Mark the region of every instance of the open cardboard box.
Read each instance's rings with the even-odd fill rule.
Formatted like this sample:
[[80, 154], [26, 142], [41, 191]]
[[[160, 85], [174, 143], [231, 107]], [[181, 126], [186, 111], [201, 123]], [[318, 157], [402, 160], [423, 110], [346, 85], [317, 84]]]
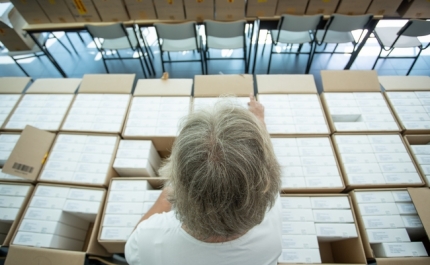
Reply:
[[[355, 191], [351, 191], [350, 194], [353, 203], [353, 207], [357, 212], [356, 218], [358, 221], [359, 230], [362, 237], [363, 244], [365, 252], [367, 259], [376, 260], [376, 264], [381, 265], [397, 265], [405, 264], [422, 265], [426, 265], [430, 264], [430, 257], [423, 257], [385, 258], [376, 258], [370, 245], [365, 228], [358, 205], [355, 193]], [[427, 244], [425, 244], [428, 253], [430, 253], [429, 250], [428, 240], [430, 232], [430, 212], [428, 209], [430, 201], [430, 189], [426, 188], [404, 188], [402, 189], [364, 189], [359, 191], [374, 191], [401, 190], [408, 191], [414, 205], [422, 222], [427, 235]]]
[[0, 247], [10, 246], [9, 245], [10, 243], [13, 235], [18, 226], [19, 221], [20, 221], [26, 207], [32, 194], [34, 187], [33, 185], [25, 183], [16, 183], [4, 182], [0, 182], [0, 184], [14, 185], [21, 186], [28, 186], [29, 188], [21, 207], [17, 215], [15, 220], [13, 221], [5, 239], [2, 243], [0, 240]]
[[[155, 96], [160, 97], [190, 97], [190, 106], [191, 104], [191, 96], [192, 86], [193, 82], [192, 79], [169, 79], [165, 80], [155, 79], [142, 79], [137, 82], [133, 97], [140, 97], [138, 96], [147, 97]], [[157, 135], [151, 136], [128, 136], [125, 134], [126, 130], [126, 127], [130, 113], [132, 103], [131, 103], [128, 111], [125, 123], [123, 128], [122, 135], [123, 139], [146, 140], [151, 140], [157, 150], [162, 158], [168, 157], [170, 155], [174, 140], [176, 139], [176, 136], [161, 136]]]
[[[387, 94], [387, 92], [391, 93], [400, 92], [428, 91], [430, 92], [430, 76], [381, 76], [377, 78], [385, 90], [384, 95], [392, 110], [398, 122], [402, 129], [404, 134], [430, 134], [430, 129], [407, 129], [404, 125], [402, 120], [399, 116], [390, 99]], [[428, 123], [430, 124], [430, 120]]]
[[426, 134], [428, 135], [405, 135], [404, 138], [405, 143], [412, 156], [415, 159], [413, 159], [418, 167], [423, 178], [426, 184], [426, 186], [430, 187], [430, 179], [427, 179], [426, 175], [424, 172], [411, 148], [411, 145], [428, 145], [430, 142], [430, 135]]
[[[321, 75], [323, 86], [323, 92], [320, 96], [326, 113], [329, 124], [333, 133], [345, 133], [358, 132], [363, 133], [386, 132], [402, 132], [395, 117], [387, 102], [386, 105], [395, 122], [398, 129], [394, 130], [361, 130], [345, 131], [347, 130], [338, 131], [335, 126], [333, 117], [330, 111], [330, 108], [325, 97], [325, 93], [336, 92], [376, 92], [381, 93], [381, 91], [376, 71], [359, 70], [350, 71], [325, 70], [321, 71]], [[350, 122], [358, 121], [354, 117]]]
[[[5, 265], [26, 264], [27, 265], [50, 264], [65, 264], [65, 262], [70, 265], [80, 265], [84, 264], [86, 255], [104, 256], [105, 257], [112, 256], [97, 242], [97, 237], [102, 215], [102, 207], [104, 203], [106, 193], [105, 189], [84, 187], [79, 187], [80, 189], [99, 190], [104, 192], [100, 204], [99, 210], [94, 222], [90, 224], [82, 251], [75, 251], [54, 249], [22, 246], [11, 244], [8, 253], [6, 260]], [[66, 185], [43, 184], [45, 186], [74, 187]], [[25, 214], [23, 214], [19, 223], [20, 226]], [[16, 229], [12, 239], [14, 239], [18, 231]], [[25, 210], [26, 212], [28, 208], [28, 204]]]
[[11, 95], [16, 95], [17, 99], [14, 105], [6, 108], [0, 107], [0, 132], [2, 127], [5, 122], [13, 112], [16, 107], [20, 101], [22, 97], [22, 93], [30, 82], [32, 78], [26, 77], [0, 77], [0, 96], [6, 96], [6, 94]]
[[342, 157], [336, 143], [335, 137], [332, 136], [333, 145], [336, 151], [336, 153], [339, 163], [340, 167], [342, 170], [344, 178], [344, 181], [346, 185], [346, 191], [350, 191], [354, 189], [358, 189], [381, 188], [394, 188], [415, 187], [419, 187], [424, 186], [424, 182], [422, 176], [416, 163], [410, 151], [406, 146], [405, 140], [400, 134], [396, 133], [385, 133], [379, 132], [381, 133], [337, 133], [333, 135], [382, 135], [397, 135], [401, 138], [407, 152], [410, 157], [413, 164], [421, 180], [421, 183], [417, 183], [391, 184], [352, 184], [349, 182], [342, 158]]
[[[324, 120], [327, 128], [327, 132], [323, 133], [309, 133], [309, 134], [321, 136], [330, 135], [331, 133], [327, 120], [327, 118], [318, 93], [315, 83], [313, 75], [256, 75], [257, 86], [258, 94], [313, 94], [317, 97]], [[295, 135], [304, 135], [296, 132], [296, 134], [271, 134], [272, 137], [281, 137]]]
[[121, 134], [121, 131], [124, 125], [125, 118], [127, 113], [131, 98], [131, 92], [133, 88], [135, 78], [135, 74], [87, 74], [83, 77], [81, 85], [77, 93], [80, 94], [125, 94], [129, 96], [128, 104], [124, 111], [121, 125], [117, 131], [108, 131], [101, 129], [86, 129], [79, 130], [71, 129], [67, 129], [66, 123], [67, 123], [70, 112], [73, 109], [78, 97], [76, 97], [74, 102], [70, 108], [68, 116], [67, 115], [65, 119], [60, 130], [60, 131], [65, 132], [88, 132], [107, 133], [111, 133]]
[[[81, 79], [67, 78], [53, 78], [49, 79], [38, 79], [27, 89], [25, 94], [22, 97], [23, 100], [27, 94], [36, 94], [55, 95], [74, 94], [78, 88], [81, 82]], [[6, 128], [9, 121], [12, 116], [19, 107], [20, 104], [17, 104], [15, 108], [8, 118], [5, 121], [2, 127], [2, 130], [7, 131], [22, 131], [22, 129], [14, 128]], [[56, 130], [50, 130], [48, 131], [56, 132], [60, 129], [68, 112], [74, 101], [75, 96], [72, 96], [66, 111], [63, 116]], [[49, 107], [44, 107], [47, 109]]]
[[[365, 255], [357, 221], [357, 219], [351, 199], [349, 195], [345, 194], [290, 194], [286, 195], [284, 194], [280, 197], [347, 197], [351, 206], [351, 210], [353, 215], [355, 227], [356, 227], [358, 238], [349, 238], [349, 239], [332, 242], [318, 242], [321, 258], [322, 264], [331, 264], [329, 265], [340, 264], [345, 265], [350, 264], [359, 265], [363, 265], [367, 264], [366, 257]], [[278, 263], [286, 265], [291, 263]]]
[[[125, 247], [126, 241], [118, 240], [105, 240], [101, 239], [102, 229], [102, 225], [100, 225], [98, 233], [98, 242], [110, 253], [124, 253], [124, 249]], [[163, 188], [164, 184], [167, 180], [166, 178], [153, 178], [140, 177], [136, 178], [116, 178], [111, 180], [111, 183], [113, 180], [118, 181], [126, 180], [141, 181], [146, 180], [151, 186], [152, 188], [156, 190], [161, 189]], [[111, 189], [109, 189], [106, 197], [105, 204], [104, 204], [102, 217], [101, 224], [103, 224], [104, 219], [109, 196]]]

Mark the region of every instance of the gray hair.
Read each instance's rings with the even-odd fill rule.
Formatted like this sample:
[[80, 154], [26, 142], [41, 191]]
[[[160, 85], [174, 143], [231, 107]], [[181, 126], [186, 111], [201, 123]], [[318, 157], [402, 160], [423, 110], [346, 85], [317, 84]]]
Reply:
[[241, 235], [262, 222], [266, 212], [273, 206], [280, 189], [280, 168], [273, 151], [269, 134], [264, 126], [249, 110], [235, 104], [230, 100], [222, 100], [211, 108], [195, 111], [184, 120], [181, 131], [174, 144], [171, 155], [164, 166], [160, 170], [160, 176], [169, 178], [168, 184], [173, 188], [168, 198], [172, 205], [178, 219], [194, 237], [203, 240], [213, 237], [219, 237], [226, 238]]

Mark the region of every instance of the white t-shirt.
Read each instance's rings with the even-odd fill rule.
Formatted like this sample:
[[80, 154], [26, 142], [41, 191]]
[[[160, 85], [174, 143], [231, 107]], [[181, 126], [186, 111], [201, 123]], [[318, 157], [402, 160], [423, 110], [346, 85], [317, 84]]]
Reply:
[[127, 262], [131, 265], [165, 265], [169, 264], [182, 265], [195, 265], [199, 264], [210, 265], [230, 265], [245, 264], [249, 265], [253, 264], [258, 265], [275, 265], [281, 253], [281, 233], [282, 229], [281, 216], [281, 207], [280, 198], [278, 197], [276, 203], [272, 209], [268, 211], [262, 223], [254, 227], [244, 235], [237, 239], [228, 242], [218, 243], [208, 243], [197, 240], [181, 228], [181, 224], [177, 219], [172, 211], [167, 213], [155, 214], [148, 219], [140, 223], [136, 229], [131, 235], [128, 240], [125, 247], [125, 255]]

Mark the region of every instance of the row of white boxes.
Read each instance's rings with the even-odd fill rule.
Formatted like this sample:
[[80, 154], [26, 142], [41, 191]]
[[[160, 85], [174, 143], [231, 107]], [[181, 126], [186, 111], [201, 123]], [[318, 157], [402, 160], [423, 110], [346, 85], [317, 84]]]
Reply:
[[344, 186], [342, 180], [336, 160], [333, 148], [329, 137], [305, 137], [301, 138], [272, 138], [272, 143], [277, 160], [281, 167], [281, 171], [282, 189], [288, 189], [307, 188], [311, 189], [322, 188], [332, 188], [343, 189]]
[[377, 258], [386, 257], [409, 257], [428, 256], [428, 255], [421, 240], [426, 238], [426, 233], [412, 201], [407, 191], [366, 191], [354, 190], [354, 197], [358, 206], [357, 214], [362, 221], [366, 234], [367, 240], [370, 244], [374, 254]]
[[350, 186], [394, 184], [416, 185], [421, 186], [422, 180], [416, 168], [414, 163], [405, 146], [400, 135], [348, 135], [334, 134], [333, 140], [338, 152], [340, 164], [343, 166], [345, 179]]
[[430, 183], [430, 140], [427, 144], [423, 145], [410, 145], [410, 147], [417, 163], [421, 168], [422, 169], [423, 177], [425, 177], [428, 183]]
[[62, 187], [46, 185], [38, 185], [21, 222], [12, 244], [17, 245], [81, 251], [84, 245], [90, 223], [94, 223], [103, 203], [105, 192], [103, 189], [94, 189], [73, 187]]
[[277, 262], [284, 263], [321, 263], [321, 258], [319, 250], [319, 242], [331, 242], [349, 239], [358, 237], [357, 229], [351, 208], [350, 202], [347, 196], [343, 196], [305, 197], [290, 197], [286, 196], [281, 198], [282, 208], [282, 253]]

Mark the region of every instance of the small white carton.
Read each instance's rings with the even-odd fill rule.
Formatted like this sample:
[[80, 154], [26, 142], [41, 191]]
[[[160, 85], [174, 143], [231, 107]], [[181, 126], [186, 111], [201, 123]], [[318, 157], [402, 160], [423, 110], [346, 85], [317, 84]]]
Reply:
[[413, 203], [409, 202], [397, 202], [396, 205], [400, 214], [403, 215], [416, 215], [417, 213], [416, 209]]
[[283, 222], [294, 221], [314, 221], [313, 214], [313, 213], [311, 209], [283, 209], [282, 212], [282, 220]]
[[107, 214], [104, 216], [104, 220], [102, 226], [107, 227], [135, 227], [139, 221], [142, 217], [142, 215], [123, 215]]
[[317, 237], [320, 242], [327, 242], [336, 241], [348, 238], [354, 238], [358, 237], [356, 228], [355, 224], [351, 224], [327, 223], [316, 223], [315, 225]]
[[105, 240], [115, 240], [126, 241], [134, 230], [134, 227], [103, 227], [102, 230], [101, 234], [100, 239]]
[[60, 236], [66, 237], [82, 241], [84, 241], [87, 233], [87, 231], [85, 230], [66, 225], [59, 222], [49, 221], [44, 221], [27, 219], [23, 219], [19, 227], [19, 231], [32, 232], [36, 233], [49, 234], [54, 234]]
[[351, 210], [330, 210], [332, 209], [315, 210], [314, 208], [313, 213], [314, 221], [317, 223], [354, 223], [354, 219]]
[[47, 248], [64, 249], [68, 250], [81, 251], [85, 241], [81, 241], [51, 234], [44, 234], [28, 232], [21, 232], [19, 231], [16, 235], [13, 244], [18, 245], [30, 246]]
[[315, 235], [315, 226], [314, 222], [282, 222], [282, 234], [285, 235]]
[[348, 198], [345, 196], [334, 196], [332, 197], [311, 197], [311, 202], [313, 210], [314, 209], [351, 209]]
[[283, 210], [284, 209], [310, 209], [312, 208], [311, 203], [311, 201], [309, 197], [281, 197], [281, 202]]
[[316, 235], [283, 235], [282, 238], [282, 248], [285, 249], [318, 249], [319, 247]]
[[359, 203], [358, 205], [362, 216], [373, 215], [399, 215], [399, 213], [397, 207], [395, 203]]
[[283, 248], [281, 256], [277, 259], [279, 263], [321, 263], [321, 259], [319, 249], [284, 249]]
[[393, 198], [395, 202], [409, 202], [413, 201], [411, 199], [408, 191], [391, 191]]
[[66, 198], [47, 197], [35, 196], [34, 196], [31, 201], [30, 204], [31, 207], [40, 208], [60, 209], [62, 209], [66, 200]]
[[380, 191], [370, 192], [358, 191], [354, 193], [356, 194], [355, 195], [358, 203], [383, 203], [394, 202], [394, 199], [392, 195], [391, 191]]
[[366, 233], [368, 237], [369, 243], [374, 244], [372, 243], [395, 242], [410, 242], [410, 239], [406, 229], [404, 228], [397, 228], [395, 229], [368, 229], [367, 228]]
[[376, 257], [388, 258], [403, 257], [427, 257], [428, 255], [426, 250], [422, 242], [403, 242], [401, 243], [380, 243], [371, 245], [373, 251]]

